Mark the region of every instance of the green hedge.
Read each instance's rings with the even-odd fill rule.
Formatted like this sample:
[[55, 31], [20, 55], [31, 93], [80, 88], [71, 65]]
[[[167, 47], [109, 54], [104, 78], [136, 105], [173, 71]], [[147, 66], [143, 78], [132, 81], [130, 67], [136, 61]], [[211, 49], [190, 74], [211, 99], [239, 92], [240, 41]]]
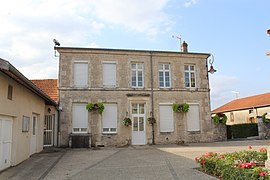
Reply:
[[245, 138], [253, 136], [258, 136], [258, 124], [256, 123], [247, 123], [243, 124], [239, 124], [231, 125], [227, 125], [227, 137], [228, 139], [237, 138]]

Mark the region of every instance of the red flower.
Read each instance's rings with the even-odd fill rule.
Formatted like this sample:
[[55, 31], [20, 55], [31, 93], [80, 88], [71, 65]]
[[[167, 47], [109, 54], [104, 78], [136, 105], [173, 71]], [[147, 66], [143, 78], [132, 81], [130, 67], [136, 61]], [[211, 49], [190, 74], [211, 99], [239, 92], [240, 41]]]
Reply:
[[258, 151], [263, 152], [267, 152], [267, 149], [265, 148], [260, 148], [260, 150]]
[[247, 147], [250, 149], [252, 149], [252, 146]]
[[260, 172], [259, 175], [261, 177], [266, 175], [268, 173], [266, 172]]
[[201, 162], [202, 165], [206, 163], [205, 159], [204, 161], [203, 159]]
[[195, 161], [198, 161], [200, 159], [197, 157], [196, 156]]

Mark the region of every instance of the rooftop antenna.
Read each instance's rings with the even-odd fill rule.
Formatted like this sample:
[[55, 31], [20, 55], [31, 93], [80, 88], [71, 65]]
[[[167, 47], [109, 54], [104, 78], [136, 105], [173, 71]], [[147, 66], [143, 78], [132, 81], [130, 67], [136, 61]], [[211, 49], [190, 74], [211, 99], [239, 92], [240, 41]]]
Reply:
[[235, 91], [231, 91], [234, 95], [235, 93], [235, 98], [238, 99], [239, 97], [240, 92]]
[[177, 38], [179, 40], [180, 44], [180, 52], [182, 52], [182, 47], [181, 49], [182, 41], [182, 35], [180, 34], [178, 35], [172, 35], [172, 38]]

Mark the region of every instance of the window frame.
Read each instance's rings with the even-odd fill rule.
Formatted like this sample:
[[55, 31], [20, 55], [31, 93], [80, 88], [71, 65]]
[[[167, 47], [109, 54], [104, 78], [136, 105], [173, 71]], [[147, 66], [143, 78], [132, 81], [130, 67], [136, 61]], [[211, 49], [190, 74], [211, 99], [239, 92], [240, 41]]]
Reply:
[[[103, 80], [102, 84], [103, 82], [103, 87], [108, 88], [115, 88], [117, 85], [117, 63], [114, 61], [103, 61], [102, 64], [102, 82]], [[113, 85], [108, 85], [104, 84], [104, 78], [105, 80], [104, 75], [104, 65], [106, 64], [110, 64], [115, 65], [115, 84]]]
[[[159, 103], [159, 132], [162, 133], [173, 133], [175, 130], [175, 124], [174, 115], [171, 105], [172, 107], [173, 103]], [[171, 110], [172, 123], [172, 127], [170, 130], [166, 129], [168, 130], [163, 130], [166, 128], [162, 128], [161, 119], [161, 112], [160, 107], [162, 106], [166, 106], [170, 108]], [[168, 124], [167, 122], [166, 124]]]
[[22, 131], [23, 133], [28, 132], [29, 132], [30, 126], [30, 117], [28, 116], [23, 116], [22, 121]]
[[[159, 78], [158, 80], [159, 84], [159, 88], [171, 88], [171, 64], [169, 63], [163, 63], [161, 64], [162, 63], [158, 64], [158, 78]], [[165, 77], [166, 72], [169, 72], [169, 86], [166, 86], [166, 75]], [[161, 86], [160, 77], [160, 72], [162, 73], [163, 79], [163, 86]], [[169, 67], [169, 68], [167, 71], [165, 67], [167, 64]], [[162, 65], [162, 69], [159, 69], [159, 66]]]
[[[185, 88], [195, 88], [197, 87], [196, 76], [196, 65], [194, 64], [185, 64], [184, 67], [184, 84]], [[191, 74], [193, 73], [194, 75], [194, 87], [192, 86], [192, 82], [191, 78], [192, 80]], [[186, 77], [186, 73], [188, 73], [188, 80], [189, 86], [187, 86]], [[192, 69], [189, 67], [193, 66], [194, 68], [194, 70], [190, 70]], [[186, 65], [188, 68], [188, 70], [186, 70]]]
[[[87, 110], [86, 109], [86, 107], [87, 103], [83, 103], [82, 101], [82, 103], [78, 102], [78, 103], [76, 102], [74, 103], [72, 103], [72, 133], [79, 133], [83, 134], [88, 133], [89, 126], [89, 122], [88, 118], [89, 120], [88, 114], [89, 114]], [[87, 112], [86, 117], [87, 126], [85, 127], [74, 127], [74, 105], [80, 105], [84, 106], [84, 107]], [[78, 131], [73, 130], [75, 129], [78, 129]], [[83, 130], [84, 129], [86, 130]]]
[[[134, 88], [144, 88], [144, 63], [136, 62], [132, 62], [130, 66], [131, 66], [131, 87]], [[142, 73], [142, 86], [139, 86], [139, 71], [143, 72]], [[135, 70], [135, 76], [136, 80], [135, 78], [135, 84], [137, 85], [133, 86], [133, 73]], [[142, 65], [142, 69], [139, 69], [138, 66], [140, 64]], [[135, 63], [136, 68], [135, 66], [135, 69], [132, 68], [132, 64], [133, 66]]]
[[[84, 88], [89, 87], [89, 81], [90, 83], [89, 78], [89, 63], [86, 61], [74, 61], [73, 64], [73, 86], [77, 88]], [[85, 64], [87, 67], [86, 84], [80, 85], [82, 84], [76, 84], [75, 81], [75, 74], [76, 76], [75, 71], [75, 65], [77, 64]]]
[[8, 85], [8, 90], [7, 99], [12, 100], [13, 98], [13, 86], [12, 85]]
[[[102, 134], [117, 134], [118, 132], [117, 133], [118, 127], [117, 129], [118, 123], [118, 104], [116, 103], [105, 103], [104, 106], [104, 111], [106, 111], [106, 109], [109, 109], [105, 107], [109, 105], [115, 105], [116, 109], [116, 115], [115, 120], [114, 124], [115, 122], [115, 127], [104, 127], [105, 115], [106, 112], [104, 112], [103, 116], [102, 117]], [[104, 129], [108, 129], [110, 131], [104, 131]], [[115, 131], [112, 131], [112, 129], [115, 129]]]

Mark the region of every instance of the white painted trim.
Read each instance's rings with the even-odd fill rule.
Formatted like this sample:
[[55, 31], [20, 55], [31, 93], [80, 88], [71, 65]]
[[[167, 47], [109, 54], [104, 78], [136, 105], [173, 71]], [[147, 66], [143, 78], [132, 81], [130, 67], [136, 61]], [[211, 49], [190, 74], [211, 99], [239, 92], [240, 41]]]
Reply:
[[119, 64], [115, 61], [108, 61], [104, 60], [106, 61], [102, 61], [102, 64]]

